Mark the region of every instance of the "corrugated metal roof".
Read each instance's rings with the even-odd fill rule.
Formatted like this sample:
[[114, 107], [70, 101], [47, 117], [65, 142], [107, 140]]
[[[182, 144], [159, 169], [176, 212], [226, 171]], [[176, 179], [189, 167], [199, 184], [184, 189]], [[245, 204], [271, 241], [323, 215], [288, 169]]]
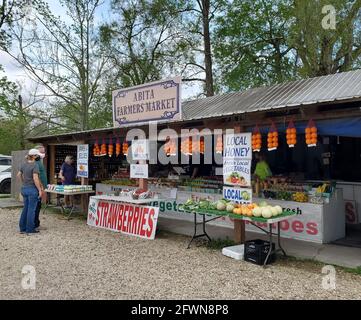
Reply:
[[[265, 87], [254, 88], [243, 92], [229, 93], [214, 96], [206, 98], [184, 102], [182, 104], [183, 121], [217, 117], [275, 109], [308, 105], [312, 104], [344, 100], [357, 99], [361, 98], [361, 69], [353, 71], [324, 76], [301, 80]], [[86, 131], [82, 133], [91, 132], [97, 132], [109, 130], [113, 128], [105, 128]], [[60, 137], [75, 134], [75, 133], [57, 135]], [[47, 137], [37, 137], [30, 140], [43, 139]], [[131, 125], [128, 127], [133, 127], [138, 125]]]
[[242, 92], [230, 93], [197, 100], [190, 101], [183, 103], [183, 116], [185, 120], [206, 118], [207, 117], [216, 117], [251, 112], [312, 104], [319, 103], [353, 99], [361, 97], [361, 70], [357, 70], [337, 74], [307, 79], [295, 81], [287, 83], [274, 85], [269, 87], [263, 87], [252, 89]]

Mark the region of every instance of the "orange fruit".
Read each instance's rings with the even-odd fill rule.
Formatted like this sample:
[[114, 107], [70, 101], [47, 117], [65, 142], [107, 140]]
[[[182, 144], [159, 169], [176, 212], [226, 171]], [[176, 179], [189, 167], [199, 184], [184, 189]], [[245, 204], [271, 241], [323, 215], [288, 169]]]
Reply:
[[292, 129], [291, 128], [287, 128], [286, 130], [286, 134], [290, 134], [292, 131]]
[[317, 133], [313, 132], [312, 134], [311, 132], [311, 136], [313, 139], [317, 139]]
[[310, 133], [307, 133], [306, 136], [305, 134], [306, 140], [310, 140], [312, 137]]
[[278, 137], [278, 132], [274, 131], [276, 132], [273, 132], [273, 135], [272, 133], [273, 137]]
[[287, 140], [291, 139], [292, 135], [291, 134], [287, 134], [286, 137]]
[[311, 130], [311, 133], [316, 133], [317, 132], [317, 128], [316, 127], [312, 127], [310, 130]]
[[312, 140], [310, 139], [306, 139], [306, 144], [308, 145], [312, 144]]
[[291, 139], [291, 144], [295, 145], [297, 142], [296, 138], [295, 140], [294, 138], [292, 141]]
[[296, 128], [291, 128], [291, 132], [292, 134], [296, 134]]
[[269, 137], [267, 140], [268, 143], [272, 143], [273, 139]]

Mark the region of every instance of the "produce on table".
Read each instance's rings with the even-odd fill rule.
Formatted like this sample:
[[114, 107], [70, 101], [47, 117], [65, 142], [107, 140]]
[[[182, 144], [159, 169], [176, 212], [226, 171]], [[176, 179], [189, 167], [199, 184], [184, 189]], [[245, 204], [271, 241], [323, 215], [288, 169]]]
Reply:
[[279, 205], [273, 206], [268, 205], [265, 201], [262, 201], [258, 204], [254, 203], [246, 204], [237, 204], [225, 199], [221, 199], [215, 202], [212, 202], [208, 200], [199, 200], [189, 199], [179, 208], [186, 210], [186, 211], [209, 210], [231, 213], [236, 215], [240, 215], [250, 217], [262, 217], [267, 219], [275, 217], [283, 213], [283, 209]]
[[139, 199], [145, 199], [150, 197], [150, 192], [148, 190], [144, 189], [141, 189], [140, 188], [136, 189], [136, 190], [132, 192], [132, 198], [136, 200]]
[[261, 201], [259, 204], [260, 207], [264, 207], [268, 206], [267, 202], [265, 201]]
[[252, 211], [253, 216], [258, 217], [262, 216], [262, 208], [260, 207], [255, 207]]
[[292, 195], [292, 199], [297, 202], [308, 202], [308, 195], [305, 193], [301, 192], [297, 192]]
[[226, 209], [226, 211], [231, 212], [233, 212], [234, 208], [234, 205], [232, 203], [228, 203], [230, 204], [227, 204]]
[[272, 217], [272, 212], [269, 206], [265, 206], [267, 207], [262, 207], [262, 209], [261, 213], [262, 217], [267, 219]]
[[224, 211], [222, 210], [226, 210], [226, 203], [220, 200], [220, 201], [217, 202], [217, 207], [216, 205], [217, 210]]

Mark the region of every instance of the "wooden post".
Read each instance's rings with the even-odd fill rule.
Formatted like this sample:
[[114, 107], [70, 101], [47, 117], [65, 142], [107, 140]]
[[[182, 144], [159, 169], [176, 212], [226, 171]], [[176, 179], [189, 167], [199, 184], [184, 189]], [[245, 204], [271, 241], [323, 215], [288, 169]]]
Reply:
[[[55, 178], [55, 173], [56, 175], [55, 168], [55, 145], [49, 145], [49, 154], [47, 155], [49, 158], [49, 167], [47, 168], [49, 173], [49, 184], [56, 184], [57, 182]], [[48, 200], [47, 198], [48, 203], [52, 203], [51, 202], [53, 195], [49, 193], [47, 196], [48, 196]]]
[[[88, 210], [89, 200], [89, 194], [82, 194], [81, 197], [81, 209], [83, 213], [87, 214]], [[81, 185], [88, 185], [89, 181], [89, 179], [87, 178], [81, 177]], [[89, 163], [90, 153], [91, 151], [89, 147], [88, 162], [88, 173], [89, 171]], [[79, 144], [86, 144], [86, 143], [85, 139], [84, 141], [80, 141]]]
[[[84, 213], [86, 214], [88, 210], [89, 200], [89, 196], [88, 194], [85, 194], [81, 195], [81, 208], [83, 212]], [[81, 181], [81, 185], [87, 185], [89, 181], [89, 179], [87, 178], [83, 178], [82, 176]]]
[[[235, 221], [234, 219], [234, 240], [236, 243], [243, 244], [245, 241], [245, 221], [236, 219]], [[235, 133], [242, 133], [240, 132], [244, 129], [237, 125], [234, 128]]]

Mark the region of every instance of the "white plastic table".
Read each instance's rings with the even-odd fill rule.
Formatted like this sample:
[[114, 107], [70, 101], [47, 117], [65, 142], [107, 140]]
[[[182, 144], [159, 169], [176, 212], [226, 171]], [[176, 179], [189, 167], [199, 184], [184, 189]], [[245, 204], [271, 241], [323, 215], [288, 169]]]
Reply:
[[[92, 190], [84, 191], [64, 192], [46, 189], [43, 191], [50, 194], [62, 195], [67, 196], [81, 195], [88, 194], [96, 193]], [[67, 216], [68, 221], [69, 220], [74, 211], [74, 206], [73, 204]], [[60, 206], [56, 205], [52, 207], [60, 207], [63, 214], [67, 213], [66, 212], [66, 208], [64, 208], [64, 207], [60, 201]], [[47, 208], [50, 207], [49, 203], [46, 203], [45, 208], [44, 206], [43, 214], [45, 214]]]

